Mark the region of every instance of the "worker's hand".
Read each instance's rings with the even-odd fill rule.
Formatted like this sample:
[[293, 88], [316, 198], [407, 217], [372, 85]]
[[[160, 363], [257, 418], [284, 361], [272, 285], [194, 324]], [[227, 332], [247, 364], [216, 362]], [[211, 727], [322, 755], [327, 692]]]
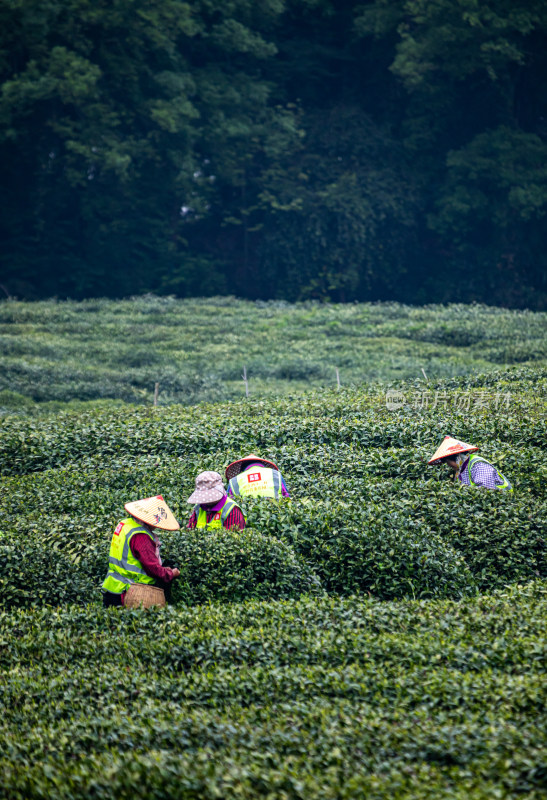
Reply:
[[180, 575], [180, 571], [178, 568], [174, 568], [173, 570], [172, 568], [173, 579], [178, 578]]

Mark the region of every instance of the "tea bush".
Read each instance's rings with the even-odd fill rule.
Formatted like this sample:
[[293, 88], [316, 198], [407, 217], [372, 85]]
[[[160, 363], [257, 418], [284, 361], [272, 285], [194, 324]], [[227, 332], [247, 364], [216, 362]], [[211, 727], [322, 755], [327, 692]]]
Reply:
[[165, 549], [165, 555], [172, 564], [180, 565], [181, 575], [173, 587], [173, 602], [200, 603], [213, 599], [223, 601], [241, 601], [251, 598], [262, 599], [295, 597], [304, 593], [316, 593], [320, 591], [321, 584], [311, 568], [293, 550], [290, 546], [274, 538], [246, 528], [243, 532], [229, 531], [205, 534], [193, 531], [169, 536]]

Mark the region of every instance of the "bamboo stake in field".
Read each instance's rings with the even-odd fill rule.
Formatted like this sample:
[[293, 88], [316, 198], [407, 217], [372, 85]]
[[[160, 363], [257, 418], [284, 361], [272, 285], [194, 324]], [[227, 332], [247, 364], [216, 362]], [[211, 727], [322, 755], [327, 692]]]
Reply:
[[243, 373], [242, 378], [243, 382], [244, 380], [246, 397], [250, 396], [249, 395], [248, 381], [246, 369], [246, 366], [243, 367]]
[[158, 402], [159, 388], [159, 381], [155, 383], [154, 394], [153, 405], [157, 407]]
[[340, 389], [341, 387], [339, 371], [340, 370], [336, 367], [335, 369], [337, 382], [337, 388]]

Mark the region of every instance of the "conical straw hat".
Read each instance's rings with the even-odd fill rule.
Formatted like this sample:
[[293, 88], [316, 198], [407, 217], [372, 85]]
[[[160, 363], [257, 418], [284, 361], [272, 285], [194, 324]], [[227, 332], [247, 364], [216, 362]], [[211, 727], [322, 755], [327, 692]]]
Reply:
[[171, 531], [177, 530], [181, 527], [167, 504], [161, 495], [126, 503], [124, 507], [126, 511], [138, 520], [154, 528], [158, 528], [162, 530]]
[[267, 467], [278, 470], [277, 465], [273, 462], [255, 455], [254, 453], [233, 462], [226, 468], [226, 479], [229, 480], [242, 472], [245, 468], [245, 464], [259, 463]]
[[436, 464], [441, 459], [447, 456], [455, 455], [467, 452], [473, 452], [478, 450], [478, 447], [463, 442], [447, 435], [431, 459], [428, 463], [430, 465]]

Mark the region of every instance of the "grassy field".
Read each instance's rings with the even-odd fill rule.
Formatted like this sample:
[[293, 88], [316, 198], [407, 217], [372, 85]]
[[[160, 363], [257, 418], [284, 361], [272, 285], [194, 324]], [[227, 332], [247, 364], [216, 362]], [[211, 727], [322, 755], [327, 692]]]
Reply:
[[336, 368], [343, 385], [358, 385], [380, 380], [423, 378], [422, 368], [430, 379], [483, 373], [513, 364], [547, 364], [547, 314], [472, 306], [433, 306], [421, 308], [390, 304], [323, 305], [249, 302], [227, 298], [180, 300], [171, 298], [147, 297], [126, 301], [92, 300], [84, 302], [0, 302], [0, 408], [32, 410], [34, 402], [96, 401], [104, 398], [136, 403], [152, 403], [155, 382], [160, 384], [159, 404], [215, 402], [242, 398], [245, 391], [241, 376], [245, 365], [252, 397], [279, 396], [316, 388], [336, 387]]
[[[147, 298], [128, 303], [85, 303], [1, 304], [3, 337], [22, 351], [4, 357], [6, 410], [0, 418], [0, 703], [0, 797], [15, 800], [53, 798], [313, 799], [370, 798], [374, 800], [544, 798], [547, 790], [546, 680], [547, 511], [545, 315], [460, 307], [413, 309], [397, 306], [281, 306], [199, 301], [191, 325], [181, 320], [192, 304]], [[163, 558], [182, 569], [169, 608], [152, 612], [102, 609], [100, 592], [112, 530], [126, 501], [162, 492], [184, 527], [196, 473], [207, 468], [222, 471], [231, 460], [252, 450], [280, 463], [292, 500], [245, 502], [249, 526], [242, 532], [200, 533], [184, 531], [161, 535]], [[511, 479], [513, 494], [461, 489], [427, 461], [446, 432], [476, 444]], [[156, 330], [165, 371], [171, 357], [190, 374], [210, 361], [217, 391], [240, 396], [239, 401], [192, 404], [207, 394], [203, 387], [185, 395], [181, 384], [154, 409], [147, 378], [164, 380], [141, 363], [125, 368], [122, 354], [145, 353]], [[231, 358], [252, 366], [245, 336], [254, 329], [265, 351], [254, 355], [265, 371], [241, 400], [242, 383], [222, 370]], [[310, 365], [334, 364], [337, 353], [343, 388], [326, 388]], [[275, 375], [276, 367], [299, 361], [308, 371], [303, 378]], [[93, 374], [112, 393], [93, 394]], [[77, 381], [69, 373], [80, 361]]]

